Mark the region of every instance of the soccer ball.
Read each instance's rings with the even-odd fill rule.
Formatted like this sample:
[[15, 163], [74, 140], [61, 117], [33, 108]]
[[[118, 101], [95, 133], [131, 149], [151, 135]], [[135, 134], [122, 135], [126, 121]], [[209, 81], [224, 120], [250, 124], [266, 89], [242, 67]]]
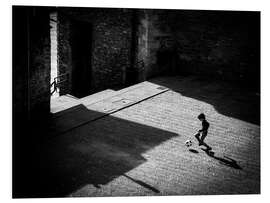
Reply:
[[189, 147], [192, 145], [192, 141], [191, 140], [187, 140], [185, 143], [186, 146]]

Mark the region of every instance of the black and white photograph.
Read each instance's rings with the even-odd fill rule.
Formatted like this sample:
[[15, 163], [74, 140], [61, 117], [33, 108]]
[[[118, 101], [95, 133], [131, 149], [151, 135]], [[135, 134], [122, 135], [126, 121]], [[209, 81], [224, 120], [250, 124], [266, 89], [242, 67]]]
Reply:
[[166, 196], [226, 195], [261, 195], [261, 10], [227, 10], [176, 8], [149, 8], [99, 7], [40, 5], [35, 5], [9, 5], [12, 12], [12, 90], [12, 198], [57, 198], [96, 197]]

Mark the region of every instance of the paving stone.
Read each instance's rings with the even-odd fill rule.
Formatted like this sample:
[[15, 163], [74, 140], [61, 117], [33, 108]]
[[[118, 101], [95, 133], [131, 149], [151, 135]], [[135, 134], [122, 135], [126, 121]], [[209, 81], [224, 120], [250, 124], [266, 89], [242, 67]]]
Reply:
[[[46, 145], [48, 152], [47, 156], [52, 167], [51, 173], [57, 175], [61, 174], [60, 182], [68, 182], [73, 176], [78, 182], [70, 185], [68, 196], [115, 196], [168, 195], [199, 195], [222, 194], [260, 194], [260, 126], [255, 122], [250, 122], [250, 116], [256, 115], [254, 109], [243, 115], [241, 111], [256, 101], [248, 94], [238, 89], [234, 89], [236, 96], [224, 99], [222, 94], [226, 95], [228, 92], [222, 83], [215, 83], [215, 88], [211, 88], [211, 82], [200, 86], [198, 81], [188, 78], [171, 77], [162, 79], [162, 86], [170, 88], [170, 90], [147, 99], [102, 118], [73, 129], [51, 139]], [[205, 142], [212, 147], [214, 154], [209, 155], [203, 151], [204, 147], [199, 147], [194, 135], [201, 126], [197, 117], [201, 112], [205, 113], [210, 125], [209, 132]], [[221, 111], [219, 105], [230, 107], [232, 101], [237, 100], [238, 95], [245, 99], [237, 101], [238, 109], [232, 107], [231, 114]], [[188, 96], [183, 93], [194, 88], [194, 92], [201, 87], [200, 93], [213, 102], [202, 100], [192, 95]], [[131, 100], [128, 93], [122, 93], [126, 96], [117, 95], [120, 99], [113, 102], [120, 102], [124, 99]], [[191, 139], [194, 144], [188, 149], [184, 144], [187, 139]], [[156, 80], [151, 82], [157, 86], [161, 85], [160, 81]]]

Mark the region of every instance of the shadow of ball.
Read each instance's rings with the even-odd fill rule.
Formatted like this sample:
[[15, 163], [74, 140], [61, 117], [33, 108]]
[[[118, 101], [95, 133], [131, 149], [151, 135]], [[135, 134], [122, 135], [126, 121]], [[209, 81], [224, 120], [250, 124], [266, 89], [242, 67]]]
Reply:
[[189, 149], [190, 152], [195, 153], [199, 153], [197, 150], [193, 149]]

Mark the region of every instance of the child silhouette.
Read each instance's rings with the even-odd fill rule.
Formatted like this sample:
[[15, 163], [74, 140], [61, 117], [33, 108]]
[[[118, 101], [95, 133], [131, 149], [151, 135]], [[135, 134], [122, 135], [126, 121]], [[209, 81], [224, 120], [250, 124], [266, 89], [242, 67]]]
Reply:
[[[208, 131], [208, 129], [210, 125], [207, 121], [205, 116], [202, 112], [197, 118], [202, 122], [202, 130], [201, 128], [195, 136], [199, 143], [199, 146], [203, 145], [207, 147], [207, 150], [211, 150], [212, 148], [205, 143], [204, 140], [206, 138]], [[201, 138], [200, 136], [201, 134]]]

